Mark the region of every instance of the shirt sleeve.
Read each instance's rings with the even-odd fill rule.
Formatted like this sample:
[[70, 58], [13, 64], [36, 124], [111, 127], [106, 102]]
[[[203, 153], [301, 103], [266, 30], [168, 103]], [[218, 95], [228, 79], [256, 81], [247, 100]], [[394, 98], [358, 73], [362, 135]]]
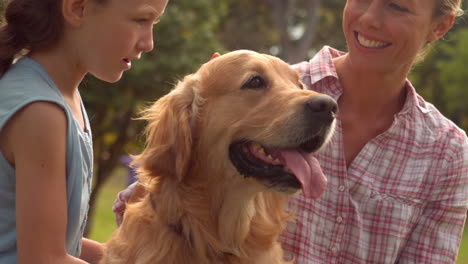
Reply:
[[468, 207], [468, 141], [465, 135], [463, 142], [460, 146], [460, 141], [457, 141], [459, 151], [453, 155], [453, 158], [447, 161], [442, 171], [441, 176], [435, 189], [418, 222], [414, 228], [400, 256], [398, 263], [455, 263], [459, 249]]

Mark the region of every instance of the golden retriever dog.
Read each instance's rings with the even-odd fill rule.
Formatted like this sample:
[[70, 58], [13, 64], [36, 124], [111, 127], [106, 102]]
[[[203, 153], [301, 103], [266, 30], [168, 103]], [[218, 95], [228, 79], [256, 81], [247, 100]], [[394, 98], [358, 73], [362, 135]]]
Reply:
[[297, 72], [286, 63], [272, 56], [242, 50], [228, 53], [206, 63], [195, 73], [187, 76], [170, 92], [145, 111], [142, 118], [148, 121], [145, 148], [135, 161], [139, 166], [139, 180], [146, 190], [145, 195], [135, 203], [128, 204], [122, 224], [115, 232], [105, 246], [105, 253], [100, 264], [210, 264], [214, 263], [245, 264], [266, 264], [289, 263], [283, 260], [283, 252], [277, 240], [289, 215], [284, 208], [287, 195], [302, 189], [305, 195], [316, 198], [325, 190], [326, 180], [313, 154], [329, 140], [334, 126], [334, 116], [337, 110], [336, 102], [328, 96], [304, 89]]

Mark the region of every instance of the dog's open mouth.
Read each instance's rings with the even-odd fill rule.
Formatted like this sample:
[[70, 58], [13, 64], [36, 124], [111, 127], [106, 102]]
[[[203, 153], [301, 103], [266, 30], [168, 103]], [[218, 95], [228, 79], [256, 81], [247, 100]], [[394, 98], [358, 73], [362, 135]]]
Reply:
[[231, 161], [241, 175], [254, 178], [269, 188], [273, 189], [280, 192], [290, 193], [296, 191], [302, 187], [303, 192], [305, 196], [313, 198], [319, 197], [325, 189], [327, 181], [317, 161], [312, 152], [316, 151], [323, 143], [323, 137], [316, 137], [309, 140], [297, 147], [291, 148], [283, 148], [265, 147], [257, 143], [247, 140], [242, 140], [232, 143], [229, 148], [229, 153]]

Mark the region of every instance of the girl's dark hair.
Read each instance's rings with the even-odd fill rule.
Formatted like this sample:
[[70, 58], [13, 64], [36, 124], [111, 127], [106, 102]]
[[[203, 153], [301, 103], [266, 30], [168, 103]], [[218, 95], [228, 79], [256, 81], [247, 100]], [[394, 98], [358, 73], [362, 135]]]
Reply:
[[62, 0], [7, 0], [4, 9], [4, 16], [2, 19], [0, 27], [0, 76], [2, 76], [8, 69], [17, 55], [22, 51], [27, 51], [39, 49], [50, 46], [58, 40], [62, 35], [64, 24], [61, 10], [62, 4]]

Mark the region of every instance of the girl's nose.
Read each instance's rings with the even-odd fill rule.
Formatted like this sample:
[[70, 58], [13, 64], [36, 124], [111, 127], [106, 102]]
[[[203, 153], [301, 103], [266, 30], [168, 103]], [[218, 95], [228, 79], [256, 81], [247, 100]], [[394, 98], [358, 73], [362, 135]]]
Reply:
[[148, 52], [154, 49], [153, 31], [152, 28], [150, 29], [143, 33], [140, 39], [137, 44], [137, 48], [139, 51]]

